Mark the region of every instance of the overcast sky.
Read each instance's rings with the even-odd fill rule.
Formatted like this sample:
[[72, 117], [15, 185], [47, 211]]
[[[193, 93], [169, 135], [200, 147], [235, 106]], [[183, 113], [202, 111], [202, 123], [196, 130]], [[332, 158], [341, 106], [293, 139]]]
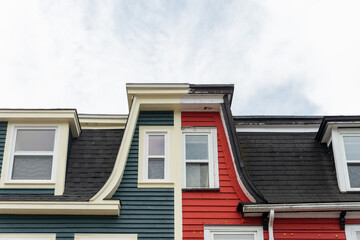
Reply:
[[103, 113], [128, 114], [125, 83], [148, 82], [166, 83], [170, 82], [202, 84], [206, 83], [235, 84], [235, 92], [232, 110], [235, 115], [259, 114], [264, 115], [274, 114], [299, 115], [360, 114], [360, 1], [333, 0], [267, 0], [206, 1], [202, 0], [181, 1], [177, 0], [159, 1], [146, 0], [112, 1], [64, 1], [0, 0], [0, 108], [75, 108], [81, 113]]

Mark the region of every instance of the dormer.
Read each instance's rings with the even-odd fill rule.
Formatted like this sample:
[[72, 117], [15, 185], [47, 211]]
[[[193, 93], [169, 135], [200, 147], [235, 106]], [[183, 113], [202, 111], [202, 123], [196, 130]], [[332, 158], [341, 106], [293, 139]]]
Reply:
[[79, 137], [81, 130], [76, 110], [72, 109], [39, 110], [29, 109], [2, 109], [0, 111], [1, 133], [3, 140], [0, 159], [2, 159], [1, 167], [0, 186], [1, 189], [14, 190], [17, 192], [21, 189], [39, 189], [40, 192], [52, 192], [56, 195], [62, 195], [64, 190], [66, 171], [66, 165], [69, 142], [69, 139]]
[[329, 148], [330, 146], [333, 150], [338, 185], [341, 192], [349, 192], [360, 191], [360, 116], [325, 116], [321, 124], [318, 132], [316, 136], [316, 140], [322, 143], [326, 143]]

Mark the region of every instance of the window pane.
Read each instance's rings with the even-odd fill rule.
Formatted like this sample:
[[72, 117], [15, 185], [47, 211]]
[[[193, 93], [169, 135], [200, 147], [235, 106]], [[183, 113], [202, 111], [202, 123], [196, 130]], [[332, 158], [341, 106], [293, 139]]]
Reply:
[[214, 234], [214, 240], [254, 240], [254, 234]]
[[352, 164], [348, 164], [349, 177], [350, 181], [350, 186], [353, 187], [360, 187], [360, 165]]
[[151, 155], [164, 155], [165, 149], [165, 136], [163, 135], [149, 135], [149, 150], [148, 154]]
[[199, 160], [205, 160], [209, 158], [208, 153], [208, 135], [186, 135], [185, 137], [186, 145], [186, 159]]
[[164, 179], [164, 158], [149, 158], [148, 163], [148, 179]]
[[186, 187], [209, 187], [209, 174], [208, 163], [187, 163], [186, 166]]
[[360, 160], [360, 136], [344, 136], [343, 139], [344, 139], [344, 143], [346, 158], [348, 160]]
[[12, 179], [17, 180], [51, 180], [52, 160], [52, 156], [15, 156], [13, 166]]
[[44, 130], [21, 129], [20, 129], [17, 131], [16, 142], [15, 151], [53, 151], [54, 148], [55, 130], [44, 129]]
[[359, 240], [360, 240], [360, 231], [356, 231], [356, 239]]

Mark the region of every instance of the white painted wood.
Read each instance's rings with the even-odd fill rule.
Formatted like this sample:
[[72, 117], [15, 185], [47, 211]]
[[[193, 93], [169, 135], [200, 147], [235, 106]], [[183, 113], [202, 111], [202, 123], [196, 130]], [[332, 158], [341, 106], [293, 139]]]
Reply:
[[204, 226], [204, 240], [214, 240], [214, 235], [217, 234], [237, 234], [242, 235], [240, 234], [253, 235], [254, 239], [255, 240], [263, 240], [263, 230], [262, 226], [214, 226], [206, 225], [208, 226]]
[[[56, 124], [41, 124], [43, 125], [35, 124], [14, 124], [10, 130], [11, 132], [11, 141], [10, 152], [8, 160], [8, 167], [6, 172], [5, 183], [23, 183], [27, 184], [32, 183], [56, 183], [56, 177], [59, 147], [59, 131], [60, 125]], [[52, 163], [51, 176], [51, 180], [36, 180], [32, 179], [26, 180], [17, 180], [11, 179], [12, 173], [13, 171], [14, 157], [20, 155], [18, 156], [25, 155], [32, 156], [47, 155], [53, 157]], [[15, 151], [16, 138], [18, 130], [24, 130], [22, 129], [41, 130], [47, 129], [51, 130], [55, 130], [54, 149], [53, 151]]]
[[[144, 158], [143, 161], [144, 165], [143, 170], [143, 181], [146, 182], [152, 182], [150, 183], [159, 182], [168, 182], [169, 180], [169, 173], [170, 169], [169, 164], [170, 164], [169, 157], [169, 131], [167, 130], [146, 130], [144, 135], [143, 154]], [[155, 157], [164, 158], [164, 179], [149, 179], [148, 176], [148, 163], [149, 157]], [[148, 152], [149, 148], [149, 136], [151, 135], [155, 135], [164, 136], [165, 140], [164, 141], [165, 146], [164, 147], [164, 155], [153, 155], [149, 156]]]
[[[182, 133], [183, 165], [183, 175], [182, 182], [183, 188], [186, 188], [186, 163], [208, 163], [209, 175], [209, 188], [219, 188], [218, 164], [217, 141], [217, 132], [216, 128], [198, 127], [187, 127], [183, 129]], [[208, 154], [209, 159], [203, 160], [190, 160], [186, 159], [186, 135], [203, 135], [208, 137], [208, 150], [209, 150]]]
[[269, 240], [274, 240], [273, 225], [274, 219], [275, 217], [275, 213], [273, 209], [271, 211], [270, 209], [269, 219], [268, 228], [269, 236]]
[[319, 125], [299, 125], [295, 126], [285, 125], [261, 125], [257, 126], [246, 126], [236, 127], [236, 131], [239, 132], [317, 132], [319, 127], [317, 126]]

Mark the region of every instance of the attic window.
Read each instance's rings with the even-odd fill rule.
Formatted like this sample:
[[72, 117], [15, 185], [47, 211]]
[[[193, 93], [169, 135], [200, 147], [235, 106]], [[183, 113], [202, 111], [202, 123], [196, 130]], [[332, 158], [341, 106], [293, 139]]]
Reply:
[[360, 191], [360, 128], [336, 128], [332, 130], [331, 136], [331, 140], [333, 148], [336, 170], [339, 188], [341, 192], [354, 191]]
[[20, 181], [24, 182], [28, 181], [45, 182], [54, 182], [54, 166], [56, 166], [57, 157], [56, 152], [57, 152], [58, 134], [58, 126], [15, 126], [14, 129], [10, 156], [8, 177], [8, 181], [12, 182], [16, 182]]
[[183, 128], [183, 188], [216, 188], [219, 186], [218, 179], [218, 170], [217, 147], [217, 133], [216, 128]]

